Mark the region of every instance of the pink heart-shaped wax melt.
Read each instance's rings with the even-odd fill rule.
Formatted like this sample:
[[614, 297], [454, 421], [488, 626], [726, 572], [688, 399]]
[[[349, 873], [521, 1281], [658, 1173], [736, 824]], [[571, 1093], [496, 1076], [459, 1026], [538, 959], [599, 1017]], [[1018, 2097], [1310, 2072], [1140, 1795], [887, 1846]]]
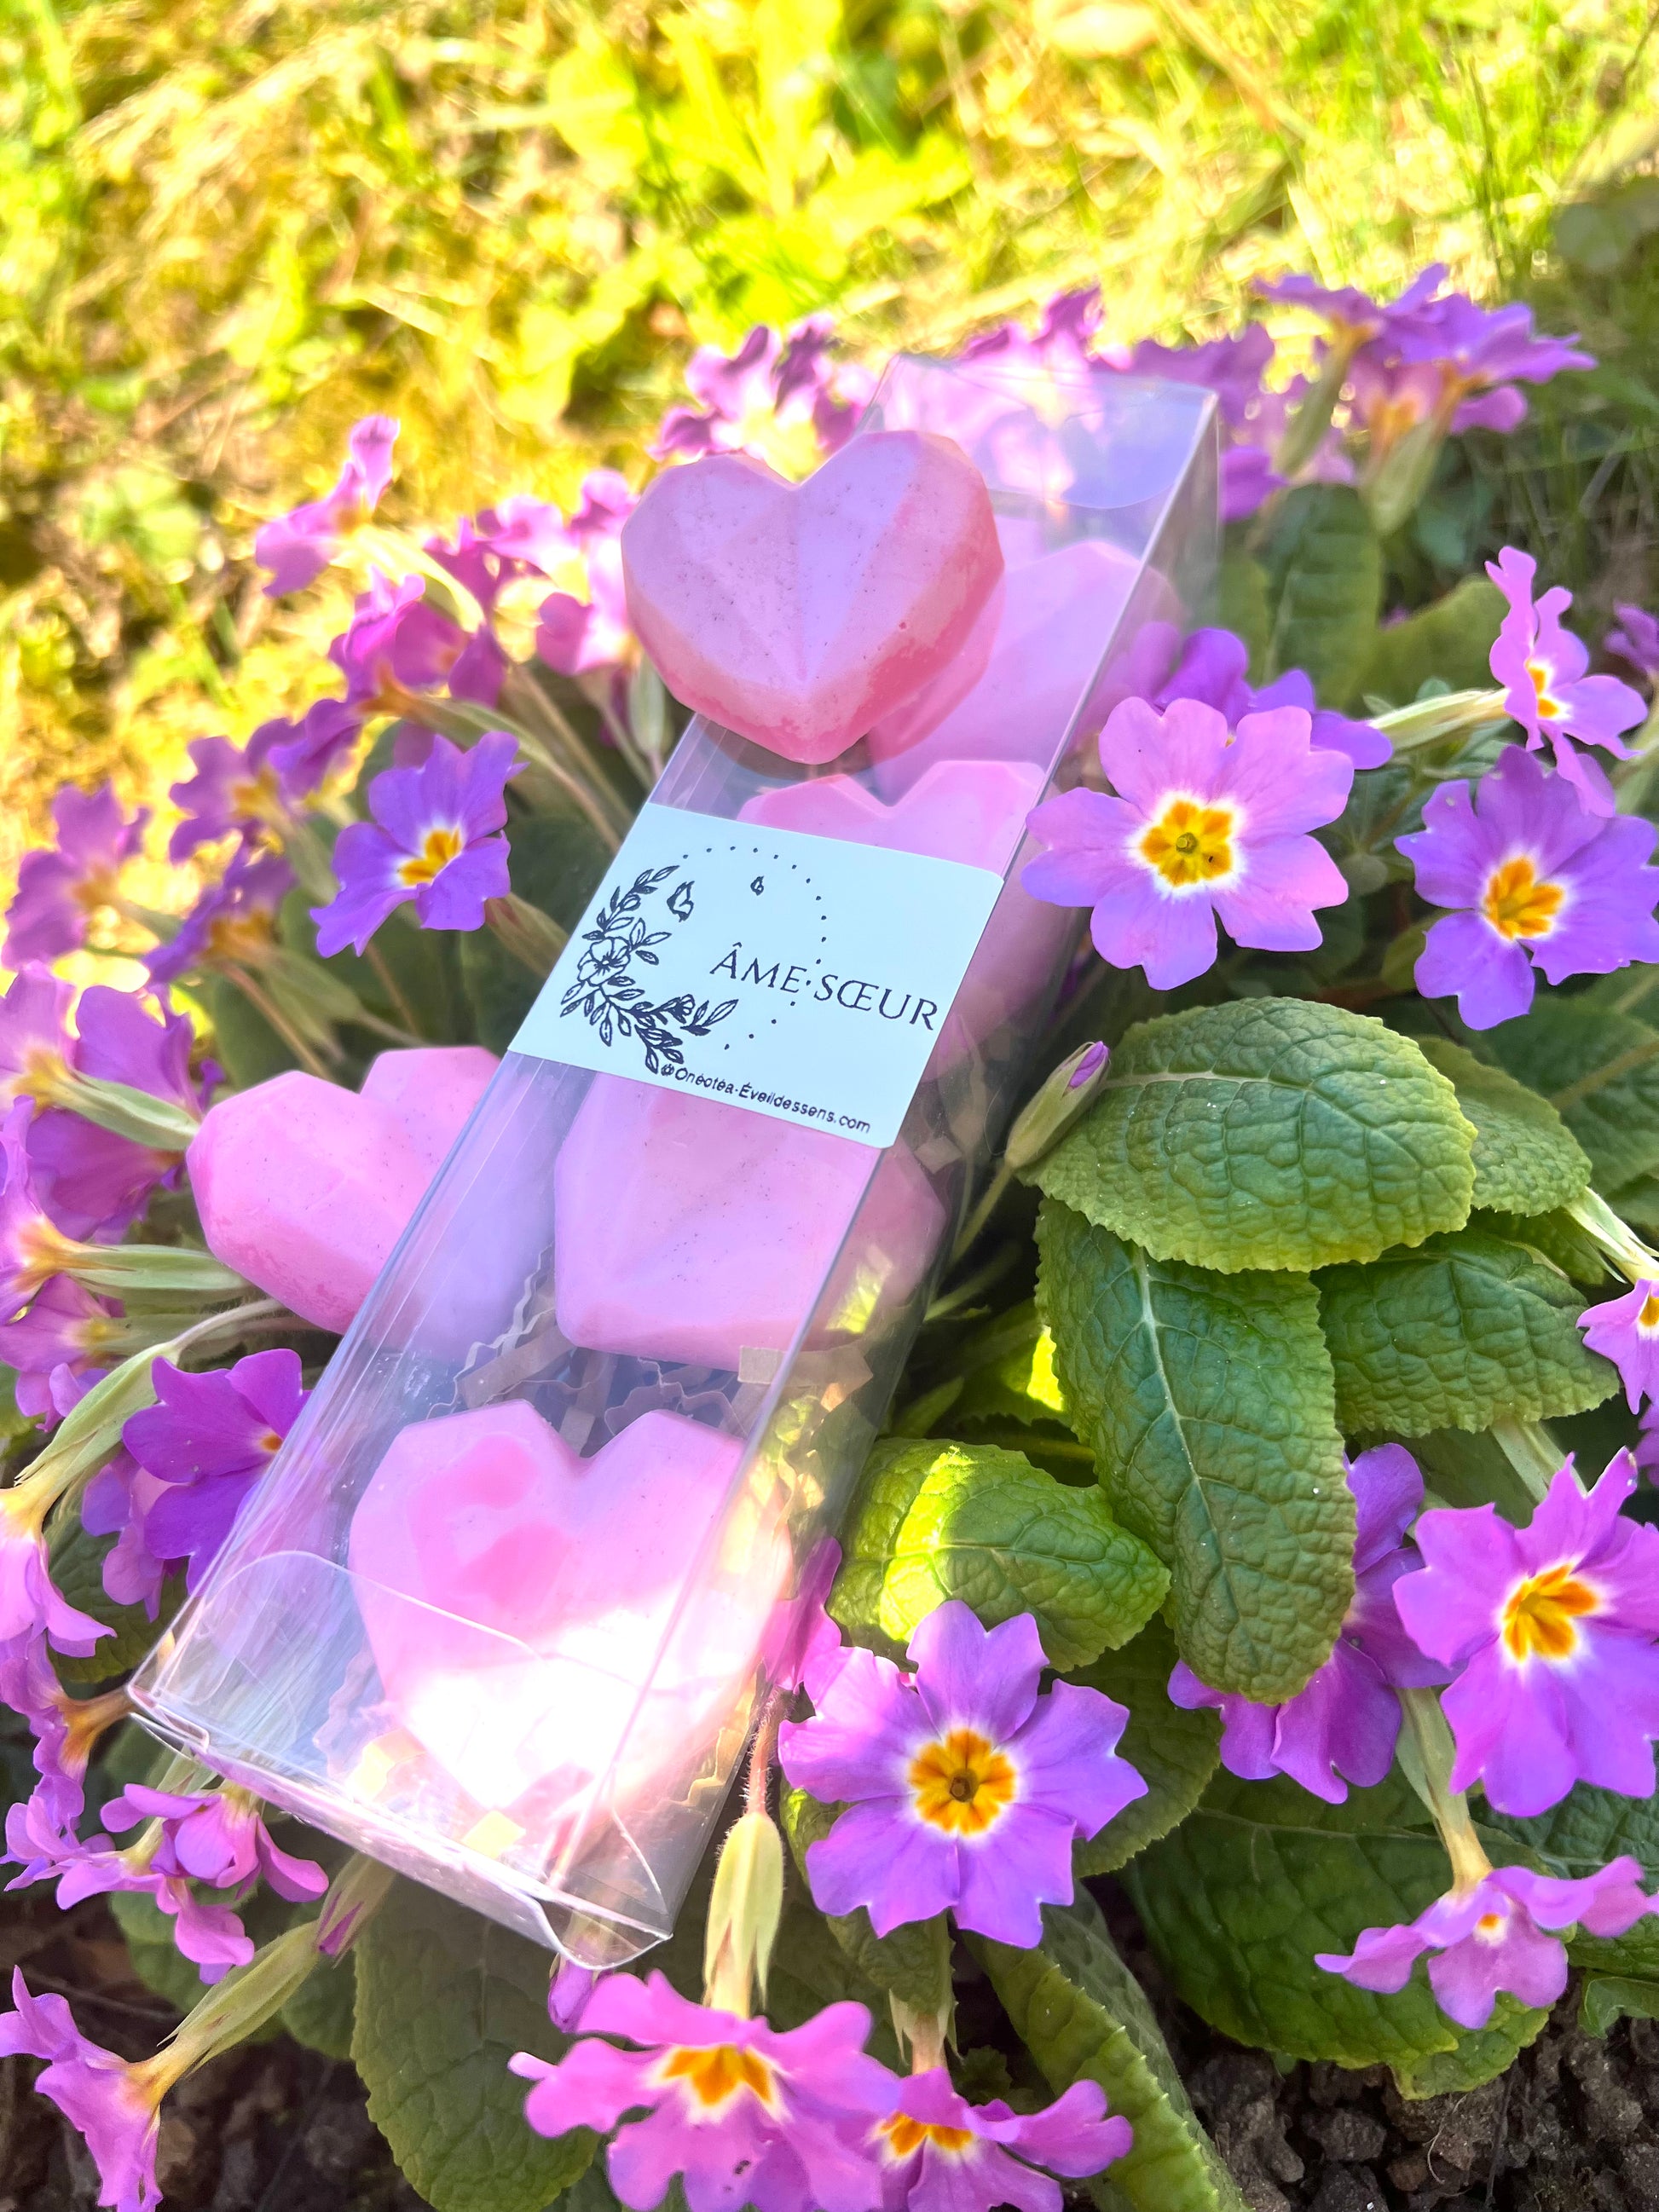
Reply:
[[635, 631], [670, 690], [686, 704], [793, 762], [817, 764], [835, 758], [904, 699], [941, 674], [966, 643], [1002, 572], [1003, 559], [984, 479], [953, 442], [931, 434], [902, 430], [857, 437], [798, 487], [747, 455], [718, 454], [665, 471], [650, 485], [620, 534], [627, 601]]
[[363, 1077], [359, 1096], [387, 1108], [403, 1127], [406, 1138], [434, 1175], [500, 1064], [495, 1054], [477, 1045], [392, 1049], [377, 1055]]
[[[817, 1303], [822, 1283], [835, 1270], [830, 1301], [855, 1300], [861, 1328], [876, 1301], [902, 1302], [921, 1280], [944, 1229], [944, 1209], [911, 1152], [901, 1144], [884, 1154], [828, 1132], [802, 1127], [739, 1107], [611, 1076], [595, 1079], [559, 1152], [554, 1175], [556, 1315], [562, 1334], [586, 1348], [739, 1371], [744, 1351], [785, 1352]], [[846, 1237], [856, 1207], [859, 1226]]]
[[581, 1460], [528, 1404], [516, 1401], [411, 1424], [391, 1444], [355, 1509], [347, 1553], [355, 1592], [386, 1695], [410, 1733], [481, 1805], [508, 1807], [550, 1778], [574, 1793], [609, 1767], [649, 1686], [651, 1747], [629, 1736], [629, 1759], [647, 1765], [696, 1751], [697, 1732], [714, 1727], [752, 1664], [787, 1556], [770, 1561], [771, 1582], [749, 1604], [727, 1601], [708, 1624], [693, 1662], [659, 1661], [665, 1632], [722, 1510], [744, 1448], [739, 1439], [660, 1410], [642, 1415], [591, 1459]]
[[924, 702], [914, 702], [870, 730], [869, 743], [883, 794], [895, 796], [935, 763], [943, 760], [1021, 759], [1050, 769], [1066, 729], [1088, 688], [1140, 571], [1139, 563], [1105, 541], [1085, 538], [1006, 573], [998, 630], [979, 683], [924, 730], [917, 727]]

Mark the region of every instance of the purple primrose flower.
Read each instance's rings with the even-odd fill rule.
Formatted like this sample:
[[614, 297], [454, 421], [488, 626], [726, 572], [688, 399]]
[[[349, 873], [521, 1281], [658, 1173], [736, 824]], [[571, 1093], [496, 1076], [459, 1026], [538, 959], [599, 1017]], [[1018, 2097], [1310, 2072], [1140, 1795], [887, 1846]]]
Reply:
[[1337, 343], [1348, 348], [1382, 338], [1399, 319], [1413, 315], [1433, 297], [1448, 274], [1445, 264], [1436, 263], [1424, 268], [1395, 301], [1382, 304], [1354, 287], [1328, 288], [1307, 274], [1290, 273], [1275, 280], [1258, 282], [1255, 289], [1267, 298], [1305, 307], [1326, 319]]
[[1602, 819], [1584, 811], [1571, 784], [1518, 747], [1510, 746], [1473, 795], [1466, 781], [1442, 783], [1424, 806], [1425, 829], [1395, 841], [1414, 867], [1419, 894], [1431, 904], [1454, 909], [1432, 923], [1414, 972], [1418, 988], [1426, 998], [1457, 994], [1461, 1016], [1472, 1029], [1486, 1029], [1526, 1012], [1534, 996], [1535, 966], [1553, 985], [1577, 974], [1607, 974], [1632, 963], [1659, 961], [1659, 926], [1653, 919], [1659, 871], [1646, 866], [1655, 842], [1655, 828], [1637, 816]]
[[9, 932], [0, 959], [17, 969], [31, 962], [49, 963], [85, 944], [89, 915], [112, 900], [122, 866], [139, 850], [150, 811], [142, 808], [130, 819], [125, 817], [111, 785], [90, 794], [68, 786], [59, 790], [51, 805], [57, 840], [53, 847], [26, 852], [18, 867], [16, 892], [6, 913]]
[[1504, 688], [1505, 708], [1525, 731], [1528, 750], [1549, 743], [1559, 770], [1576, 786], [1588, 811], [1609, 817], [1615, 811], [1614, 796], [1599, 763], [1577, 750], [1573, 740], [1601, 747], [1623, 758], [1629, 756], [1621, 735], [1646, 718], [1641, 695], [1609, 675], [1586, 675], [1589, 653], [1581, 641], [1563, 627], [1560, 617], [1571, 602], [1571, 594], [1561, 586], [1547, 591], [1534, 605], [1531, 592], [1537, 565], [1531, 556], [1507, 547], [1486, 568], [1510, 605], [1489, 656], [1492, 678]]
[[266, 595], [276, 597], [307, 586], [335, 559], [342, 542], [369, 520], [392, 475], [392, 453], [400, 425], [392, 418], [374, 415], [359, 422], [348, 435], [348, 459], [333, 489], [324, 498], [301, 505], [263, 526], [256, 535], [254, 549], [256, 562], [270, 573]]
[[1642, 608], [1631, 603], [1615, 604], [1616, 627], [1608, 631], [1603, 641], [1604, 650], [1626, 660], [1651, 682], [1659, 673], [1659, 620]]
[[155, 2175], [160, 2098], [165, 2082], [152, 2062], [134, 2065], [81, 2036], [64, 1998], [51, 1992], [37, 2000], [31, 1996], [20, 1969], [13, 1970], [13, 2011], [0, 2014], [0, 2055], [25, 2055], [47, 2061], [33, 2086], [54, 2103], [82, 2136], [98, 2172], [101, 2203], [120, 2212], [154, 2212], [162, 2201]]
[[1642, 1868], [1626, 1855], [1581, 1880], [1559, 1880], [1517, 1865], [1491, 1869], [1477, 1884], [1446, 1893], [1411, 1923], [1364, 1930], [1350, 1954], [1316, 1954], [1316, 1964], [1363, 1989], [1392, 1995], [1406, 1987], [1416, 1960], [1427, 1953], [1429, 1984], [1442, 2010], [1461, 2027], [1475, 2031], [1488, 2025], [1499, 1991], [1510, 1993], [1525, 2005], [1548, 2008], [1562, 1995], [1569, 1971], [1565, 1947], [1553, 1933], [1576, 1925], [1594, 1936], [1621, 1936], [1656, 1906], [1639, 1887]]
[[353, 823], [339, 835], [333, 855], [341, 888], [328, 906], [311, 910], [318, 928], [318, 951], [325, 958], [350, 945], [361, 955], [375, 931], [398, 905], [413, 900], [422, 927], [472, 930], [483, 926], [485, 901], [509, 892], [507, 839], [498, 835], [507, 821], [504, 787], [514, 769], [518, 741], [504, 732], [489, 732], [466, 753], [436, 736], [422, 767], [389, 769], [373, 780], [368, 796], [373, 822]]
[[1659, 1281], [1643, 1279], [1623, 1296], [1586, 1310], [1577, 1320], [1589, 1349], [1612, 1361], [1619, 1370], [1631, 1413], [1638, 1413], [1644, 1399], [1659, 1397]]
[[1620, 1516], [1638, 1478], [1629, 1452], [1619, 1452], [1588, 1495], [1567, 1461], [1525, 1528], [1512, 1528], [1491, 1506], [1427, 1512], [1415, 1532], [1426, 1566], [1397, 1582], [1394, 1595], [1401, 1618], [1419, 1650], [1462, 1671], [1441, 1700], [1457, 1747], [1449, 1785], [1457, 1791], [1480, 1780], [1498, 1812], [1528, 1818], [1553, 1806], [1579, 1781], [1645, 1799], [1656, 1788], [1652, 1741], [1659, 1728], [1659, 1531]]
[[1535, 334], [1532, 309], [1519, 302], [1491, 311], [1482, 309], [1466, 295], [1454, 292], [1391, 318], [1389, 335], [1406, 364], [1432, 366], [1443, 380], [1439, 408], [1455, 434], [1476, 427], [1509, 432], [1526, 416], [1526, 400], [1515, 387], [1519, 383], [1542, 384], [1564, 370], [1593, 368], [1595, 358], [1576, 349], [1573, 336], [1559, 338]]
[[111, 1350], [125, 1337], [119, 1304], [100, 1299], [68, 1275], [49, 1277], [18, 1319], [0, 1325], [0, 1363], [15, 1370], [15, 1397], [19, 1411], [33, 1419], [57, 1418], [49, 1379], [61, 1368], [79, 1380], [91, 1369], [106, 1367]]
[[257, 965], [275, 942], [275, 918], [284, 897], [295, 883], [293, 872], [281, 854], [244, 845], [237, 848], [219, 884], [202, 895], [173, 937], [143, 956], [152, 984], [166, 984], [197, 969], [221, 966]]
[[1331, 710], [1318, 708], [1313, 682], [1302, 670], [1288, 671], [1266, 687], [1252, 688], [1246, 679], [1249, 653], [1243, 641], [1224, 629], [1202, 629], [1188, 636], [1176, 667], [1152, 698], [1151, 703], [1161, 710], [1178, 699], [1195, 699], [1221, 713], [1234, 728], [1246, 716], [1283, 707], [1298, 708], [1310, 714], [1312, 747], [1345, 752], [1357, 770], [1380, 767], [1392, 757], [1392, 744], [1385, 733], [1369, 722], [1354, 721]]
[[149, 1863], [156, 1871], [170, 1876], [202, 1881], [216, 1888], [239, 1888], [262, 1878], [282, 1898], [296, 1902], [319, 1898], [328, 1887], [328, 1877], [320, 1867], [282, 1850], [270, 1838], [258, 1799], [233, 1784], [214, 1790], [178, 1795], [134, 1783], [105, 1805], [101, 1817], [106, 1829], [119, 1833], [149, 1821], [159, 1821], [161, 1832]]
[[1418, 1465], [1402, 1446], [1389, 1443], [1362, 1454], [1348, 1466], [1347, 1481], [1356, 1500], [1355, 1595], [1329, 1658], [1297, 1695], [1276, 1706], [1210, 1689], [1181, 1661], [1168, 1684], [1171, 1701], [1186, 1710], [1212, 1707], [1224, 1717], [1220, 1759], [1229, 1771], [1250, 1780], [1284, 1772], [1326, 1802], [1345, 1802], [1348, 1782], [1364, 1789], [1382, 1782], [1392, 1765], [1401, 1714], [1394, 1688], [1444, 1682], [1448, 1670], [1418, 1650], [1406, 1633], [1392, 1601], [1394, 1584], [1420, 1563], [1405, 1534], [1421, 1507], [1424, 1485]]
[[997, 2207], [1013, 2206], [1020, 2212], [1060, 2212], [1064, 2197], [1052, 2173], [1075, 2179], [1097, 2175], [1131, 2148], [1133, 2130], [1121, 2116], [1107, 2117], [1105, 2093], [1093, 2081], [1075, 2081], [1057, 2100], [1037, 2112], [1018, 2114], [1000, 2100], [975, 2106], [957, 2093], [942, 2065], [912, 2075], [899, 2085], [896, 2106], [877, 2126], [869, 2141], [882, 2177], [884, 2212], [996, 2212]]
[[1344, 751], [1312, 748], [1310, 715], [1291, 706], [1244, 716], [1234, 732], [1223, 714], [1197, 701], [1176, 698], [1163, 715], [1138, 697], [1115, 707], [1099, 738], [1099, 757], [1115, 797], [1079, 787], [1042, 803], [1029, 817], [1032, 831], [1051, 849], [1027, 865], [1021, 879], [1028, 893], [1060, 905], [1092, 905], [1091, 938], [1103, 957], [1117, 968], [1143, 967], [1153, 988], [1171, 990], [1204, 973], [1216, 960], [1218, 918], [1238, 945], [1273, 951], [1313, 950], [1322, 941], [1314, 908], [1342, 903], [1349, 888], [1332, 858], [1309, 832], [1337, 818], [1346, 802], [1355, 769]]
[[470, 634], [426, 599], [422, 578], [410, 574], [394, 586], [375, 571], [368, 591], [357, 599], [350, 628], [330, 644], [329, 655], [347, 679], [344, 705], [362, 714], [407, 713], [411, 696], [446, 685], [451, 696], [494, 707], [507, 671], [507, 660], [493, 633], [485, 627]]
[[152, 1365], [157, 1403], [131, 1416], [124, 1425], [122, 1442], [138, 1468], [161, 1486], [160, 1495], [132, 1493], [134, 1509], [142, 1516], [143, 1540], [151, 1554], [164, 1561], [188, 1560], [187, 1587], [193, 1589], [222, 1544], [246, 1497], [276, 1456], [306, 1401], [298, 1356], [286, 1348], [244, 1356], [228, 1369], [186, 1374], [160, 1358]]
[[816, 1717], [780, 1729], [780, 1760], [788, 1781], [825, 1802], [848, 1804], [828, 1835], [808, 1848], [807, 1869], [815, 1902], [832, 1915], [867, 1905], [877, 1933], [951, 1909], [962, 1926], [1026, 1948], [1041, 1940], [1041, 1904], [1073, 1899], [1072, 1841], [1095, 1834], [1147, 1786], [1115, 1750], [1127, 1717], [1126, 1709], [1091, 1689], [1062, 1681], [1037, 1695], [1045, 1659], [1033, 1618], [1024, 1613], [987, 1632], [961, 1601], [947, 1601], [921, 1622], [909, 1644], [914, 1675], [862, 1649], [849, 1650], [825, 1686]]
[[[706, 2008], [677, 1994], [662, 1975], [615, 1973], [603, 1978], [586, 2001], [581, 2039], [556, 2064], [524, 2052], [509, 2060], [511, 2071], [532, 2082], [526, 2117], [536, 2131], [553, 2137], [580, 2125], [614, 2134], [606, 2160], [611, 2186], [631, 2212], [659, 2206], [674, 2175], [682, 2176], [690, 2212], [727, 2212], [741, 2202], [761, 2212], [875, 2212], [881, 2201], [881, 2176], [855, 2140], [894, 2101], [894, 2077], [863, 2052], [870, 2014], [856, 2002], [833, 2003], [799, 2028], [780, 2033], [764, 2021]], [[640, 2048], [620, 2049], [606, 2035]]]

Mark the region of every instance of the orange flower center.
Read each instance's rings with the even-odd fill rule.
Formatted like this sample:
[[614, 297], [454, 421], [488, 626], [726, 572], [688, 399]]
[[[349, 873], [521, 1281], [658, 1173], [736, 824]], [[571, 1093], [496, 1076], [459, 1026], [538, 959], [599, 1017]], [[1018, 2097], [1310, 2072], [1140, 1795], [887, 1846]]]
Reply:
[[774, 2069], [758, 2052], [731, 2045], [675, 2047], [666, 2053], [659, 2076], [664, 2081], [683, 2081], [693, 2109], [701, 2116], [712, 2116], [744, 2092], [751, 2094], [770, 2113], [779, 2112], [781, 2105]]
[[1495, 1942], [1501, 1938], [1508, 1925], [1507, 1917], [1494, 1911], [1489, 1911], [1480, 1917], [1475, 1924], [1474, 1933], [1479, 1937], [1489, 1942]]
[[212, 959], [231, 963], [258, 963], [275, 941], [270, 918], [261, 911], [241, 915], [231, 915], [213, 921], [208, 931], [208, 953]]
[[1601, 1597], [1590, 1585], [1577, 1578], [1570, 1566], [1564, 1564], [1523, 1580], [1510, 1594], [1504, 1607], [1502, 1635], [1511, 1656], [1522, 1663], [1535, 1655], [1553, 1662], [1568, 1658], [1577, 1647], [1579, 1634], [1573, 1624], [1577, 1619], [1595, 1614], [1601, 1609]]
[[1644, 1300], [1637, 1317], [1638, 1330], [1644, 1334], [1651, 1334], [1659, 1330], [1659, 1291], [1651, 1291]]
[[951, 1834], [977, 1836], [988, 1829], [1014, 1800], [1018, 1778], [1012, 1764], [982, 1735], [969, 1728], [957, 1728], [943, 1739], [925, 1746], [913, 1759], [908, 1774], [918, 1816]]
[[1531, 679], [1535, 691], [1537, 712], [1541, 720], [1559, 720], [1564, 711], [1562, 705], [1553, 695], [1549, 688], [1553, 672], [1545, 662], [1531, 658], [1526, 664], [1527, 672]]
[[877, 2133], [884, 2139], [885, 2154], [896, 2163], [908, 2159], [925, 2145], [930, 2143], [948, 2156], [961, 2157], [978, 2141], [971, 2130], [916, 2120], [903, 2113], [896, 2113], [879, 2123]]
[[1507, 940], [1540, 939], [1550, 933], [1566, 896], [1563, 885], [1537, 876], [1532, 860], [1522, 854], [1503, 863], [1489, 876], [1480, 906], [1486, 920]]
[[1232, 841], [1238, 826], [1235, 810], [1228, 806], [1206, 806], [1188, 798], [1173, 798], [1167, 803], [1162, 814], [1143, 833], [1138, 843], [1141, 856], [1170, 887], [1181, 890], [1229, 877], [1234, 869]]
[[401, 863], [397, 871], [398, 879], [406, 886], [413, 887], [429, 884], [462, 852], [465, 840], [459, 828], [447, 825], [429, 830], [418, 854]]

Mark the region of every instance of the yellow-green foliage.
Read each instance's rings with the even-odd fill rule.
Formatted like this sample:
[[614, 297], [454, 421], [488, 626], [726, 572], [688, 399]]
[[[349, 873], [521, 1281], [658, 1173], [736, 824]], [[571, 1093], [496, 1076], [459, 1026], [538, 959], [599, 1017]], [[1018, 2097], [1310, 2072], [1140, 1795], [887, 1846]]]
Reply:
[[129, 791], [166, 781], [190, 735], [295, 709], [317, 692], [329, 611], [272, 609], [246, 564], [256, 520], [331, 478], [346, 425], [371, 407], [402, 416], [399, 508], [446, 517], [514, 486], [558, 496], [597, 458], [634, 466], [691, 345], [829, 307], [856, 347], [950, 346], [985, 320], [1027, 311], [1057, 288], [1101, 281], [1112, 336], [1208, 337], [1238, 317], [1255, 276], [1292, 265], [1387, 288], [1437, 253], [1480, 293], [1530, 275], [1560, 188], [1630, 158], [1649, 81], [1644, 0], [705, 0], [684, 7], [523, 0], [0, 1], [0, 878], [53, 784], [118, 770]]

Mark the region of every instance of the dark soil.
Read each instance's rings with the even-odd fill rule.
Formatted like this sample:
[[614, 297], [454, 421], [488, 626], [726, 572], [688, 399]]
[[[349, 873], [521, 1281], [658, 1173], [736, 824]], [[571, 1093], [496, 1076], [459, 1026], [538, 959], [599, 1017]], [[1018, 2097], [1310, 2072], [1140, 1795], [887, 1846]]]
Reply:
[[[1121, 1892], [1097, 1886], [1119, 1942], [1148, 1985], [1192, 2095], [1254, 2212], [1659, 2212], [1659, 2023], [1622, 2022], [1602, 2041], [1577, 2029], [1577, 1990], [1570, 1990], [1545, 2033], [1506, 2076], [1468, 2094], [1410, 2103], [1398, 2096], [1384, 2068], [1352, 2074], [1332, 2065], [1297, 2063], [1283, 2074], [1271, 2057], [1234, 2045], [1168, 1996]], [[183, 2083], [167, 2103], [158, 2167], [169, 2212], [422, 2212], [422, 2201], [401, 2177], [370, 2120], [354, 2069], [278, 2038], [228, 2054]], [[177, 2015], [135, 1978], [115, 1924], [97, 1900], [64, 1916], [42, 1895], [7, 1899], [0, 1930], [0, 1970], [22, 1962], [35, 1994], [55, 1989], [69, 1998], [83, 2033], [128, 2057], [151, 2052]], [[31, 2063], [0, 2060], [0, 2212], [93, 2212], [98, 2196], [94, 2171], [75, 2132], [27, 2087]]]

